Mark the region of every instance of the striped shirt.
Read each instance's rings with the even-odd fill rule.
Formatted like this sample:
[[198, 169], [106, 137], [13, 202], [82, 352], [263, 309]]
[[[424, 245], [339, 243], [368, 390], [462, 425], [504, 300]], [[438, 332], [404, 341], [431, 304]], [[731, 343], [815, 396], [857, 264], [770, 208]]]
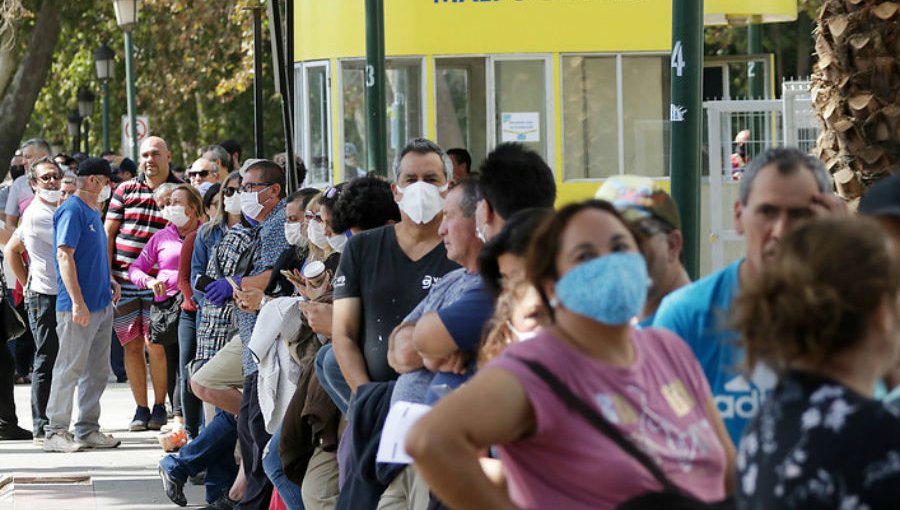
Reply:
[[[114, 192], [105, 219], [122, 222], [115, 240], [115, 249], [112, 264], [113, 274], [119, 281], [131, 285], [128, 275], [128, 269], [137, 258], [153, 234], [164, 228], [167, 224], [153, 198], [153, 192], [143, 174], [131, 180], [121, 183]], [[181, 183], [171, 171], [166, 182]]]

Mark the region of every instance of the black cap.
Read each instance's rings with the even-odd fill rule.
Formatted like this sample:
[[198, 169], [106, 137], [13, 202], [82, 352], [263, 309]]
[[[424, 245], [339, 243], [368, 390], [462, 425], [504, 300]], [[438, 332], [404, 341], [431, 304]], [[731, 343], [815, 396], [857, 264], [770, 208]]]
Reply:
[[114, 171], [124, 171], [129, 172], [134, 175], [137, 175], [137, 165], [129, 158], [125, 157], [115, 162], [111, 163], [111, 169]]
[[111, 171], [109, 162], [103, 158], [91, 157], [80, 162], [78, 167], [77, 174], [79, 176], [102, 175], [109, 177], [111, 176]]
[[887, 177], [879, 181], [871, 187], [867, 191], [860, 201], [858, 209], [860, 213], [871, 216], [889, 216], [900, 217], [900, 174]]

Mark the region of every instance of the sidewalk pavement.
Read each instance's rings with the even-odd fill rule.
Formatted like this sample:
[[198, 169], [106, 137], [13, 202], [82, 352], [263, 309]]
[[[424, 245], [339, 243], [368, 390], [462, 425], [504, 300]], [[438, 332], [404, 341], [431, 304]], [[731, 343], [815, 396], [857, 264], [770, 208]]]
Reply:
[[[0, 441], [0, 510], [92, 510], [121, 509], [150, 510], [179, 508], [165, 496], [157, 471], [158, 462], [164, 454], [157, 441], [158, 431], [132, 432], [126, 431], [134, 414], [135, 406], [128, 383], [117, 384], [113, 376], [101, 400], [101, 430], [123, 440], [119, 448], [104, 450], [90, 450], [74, 453], [45, 453], [31, 441]], [[15, 400], [20, 426], [31, 431], [30, 385], [16, 385]], [[191, 509], [204, 506], [204, 488], [187, 483], [184, 488]], [[77, 420], [77, 403], [72, 423]], [[15, 481], [11, 486], [8, 482], [11, 476]]]

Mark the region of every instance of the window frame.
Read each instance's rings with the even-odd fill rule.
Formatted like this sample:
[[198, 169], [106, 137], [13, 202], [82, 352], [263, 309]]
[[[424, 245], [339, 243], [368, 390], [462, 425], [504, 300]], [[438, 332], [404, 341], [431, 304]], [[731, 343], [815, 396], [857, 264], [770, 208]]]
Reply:
[[[629, 57], [659, 57], [665, 60], [670, 59], [672, 53], [666, 52], [645, 51], [641, 52], [605, 52], [559, 53], [559, 64], [560, 88], [559, 94], [560, 106], [560, 131], [563, 135], [561, 140], [563, 156], [560, 162], [561, 170], [561, 179], [563, 183], [600, 182], [617, 175], [625, 175], [625, 149], [623, 83], [623, 59]], [[566, 141], [565, 96], [565, 69], [564, 60], [571, 57], [594, 58], [598, 57], [607, 58], [615, 58], [616, 75], [615, 80], [616, 85], [617, 137], [617, 157], [618, 165], [617, 172], [605, 177], [587, 178], [567, 178], [565, 166]], [[670, 180], [670, 168], [664, 168], [665, 176], [649, 176], [652, 180]], [[663, 123], [671, 122], [667, 117]]]

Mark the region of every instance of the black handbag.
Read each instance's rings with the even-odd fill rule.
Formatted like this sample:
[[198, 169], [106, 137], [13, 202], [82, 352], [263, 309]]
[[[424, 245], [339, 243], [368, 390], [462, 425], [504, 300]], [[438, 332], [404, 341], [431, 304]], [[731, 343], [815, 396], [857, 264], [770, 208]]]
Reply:
[[167, 346], [178, 342], [178, 324], [183, 298], [182, 294], [178, 293], [161, 302], [153, 302], [150, 307], [150, 337], [151, 343]]
[[12, 341], [23, 335], [26, 331], [26, 327], [25, 322], [9, 300], [3, 297], [0, 303], [0, 320], [3, 332], [7, 341]]
[[662, 486], [662, 491], [648, 492], [631, 498], [617, 506], [617, 510], [733, 510], [735, 506], [733, 499], [728, 498], [720, 502], [707, 503], [687, 494], [671, 481], [654, 461], [625, 436], [601, 414], [578, 397], [547, 368], [539, 362], [516, 357], [520, 361], [526, 365], [531, 371], [547, 384], [550, 389], [572, 410], [579, 414], [598, 430], [619, 446], [623, 450], [642, 464]]
[[[0, 270], [0, 327], [5, 337], [6, 341], [12, 341], [24, 334], [27, 330], [25, 322], [12, 303], [8, 298], [7, 285], [4, 274]], [[0, 263], [4, 259], [0, 255]], [[1, 349], [6, 347], [0, 346]]]

